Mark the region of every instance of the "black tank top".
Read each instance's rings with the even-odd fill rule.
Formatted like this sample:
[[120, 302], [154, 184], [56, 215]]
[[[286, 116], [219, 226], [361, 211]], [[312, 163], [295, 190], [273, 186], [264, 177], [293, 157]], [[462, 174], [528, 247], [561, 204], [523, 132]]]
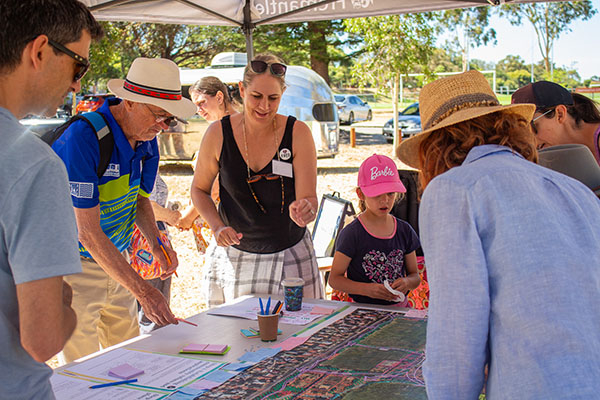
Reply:
[[[274, 253], [288, 248], [299, 242], [303, 236], [306, 228], [301, 228], [292, 221], [289, 216], [289, 206], [295, 199], [295, 178], [284, 177], [273, 180], [261, 179], [251, 185], [260, 203], [266, 209], [266, 214], [261, 210], [253, 197], [247, 182], [247, 165], [235, 141], [229, 116], [222, 118], [223, 143], [219, 161], [219, 180], [220, 198], [219, 213], [225, 225], [231, 226], [239, 233], [243, 234], [240, 244], [233, 247], [240, 250], [253, 253]], [[283, 137], [278, 149], [278, 153], [283, 149], [288, 149], [285, 153], [292, 154], [292, 135], [295, 118], [289, 115]], [[270, 161], [263, 169], [257, 172], [250, 170], [250, 175], [267, 174], [272, 173], [272, 165]], [[281, 213], [281, 204], [282, 198], [281, 179], [283, 179], [283, 194], [284, 202], [283, 213]], [[281, 161], [292, 163], [293, 157], [289, 158]], [[273, 154], [273, 159], [278, 160], [277, 154]]]

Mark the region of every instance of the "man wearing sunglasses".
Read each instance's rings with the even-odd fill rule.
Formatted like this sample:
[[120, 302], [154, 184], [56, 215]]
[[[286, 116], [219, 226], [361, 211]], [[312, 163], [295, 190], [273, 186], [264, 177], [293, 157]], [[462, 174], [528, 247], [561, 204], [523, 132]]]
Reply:
[[80, 82], [73, 77], [79, 69], [76, 62], [56, 46], [62, 47], [87, 61], [90, 43], [102, 37], [102, 29], [84, 5], [74, 0], [1, 0], [0, 5], [0, 19], [3, 25], [0, 31], [0, 178], [0, 337], [0, 382], [2, 386], [2, 399], [43, 399], [54, 398], [49, 380], [53, 370], [43, 363], [60, 351], [75, 327], [77, 318], [71, 304], [71, 288], [63, 282], [63, 276], [82, 272], [78, 254], [75, 216], [69, 203], [67, 177], [63, 163], [45, 144], [19, 124], [18, 120], [29, 114], [53, 115], [68, 93], [80, 90]]
[[189, 100], [182, 97], [178, 66], [171, 61], [164, 59], [136, 58], [132, 64], [126, 79], [113, 79], [108, 82], [108, 89], [118, 97], [107, 99], [98, 111], [104, 118], [114, 137], [114, 144], [109, 165], [102, 177], [98, 179], [97, 172], [100, 155], [97, 134], [86, 121], [75, 121], [54, 144], [53, 148], [65, 163], [70, 180], [71, 196], [77, 222], [83, 273], [66, 279], [73, 289], [73, 307], [76, 311], [80, 322], [61, 354], [61, 361], [69, 362], [98, 350], [121, 342], [139, 334], [136, 298], [148, 319], [160, 326], [177, 323], [166, 299], [160, 291], [141, 278], [129, 264], [126, 251], [129, 246], [135, 223], [147, 240], [154, 258], [159, 260], [163, 270], [162, 279], [166, 279], [174, 273], [178, 264], [176, 252], [164, 245], [164, 253], [158, 240], [159, 234], [148, 195], [152, 192], [158, 169], [159, 155], [156, 136], [176, 123], [195, 114], [197, 107]]

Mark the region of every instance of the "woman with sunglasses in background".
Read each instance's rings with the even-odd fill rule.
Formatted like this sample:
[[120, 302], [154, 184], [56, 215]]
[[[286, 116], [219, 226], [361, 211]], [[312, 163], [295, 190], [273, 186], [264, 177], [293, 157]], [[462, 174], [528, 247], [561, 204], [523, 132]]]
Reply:
[[[316, 150], [309, 126], [293, 117], [276, 114], [285, 88], [285, 74], [287, 67], [278, 57], [268, 54], [257, 55], [245, 68], [243, 81], [238, 84], [244, 106], [242, 113], [225, 117], [209, 126], [202, 141], [196, 166], [191, 192], [193, 203], [216, 235], [206, 252], [204, 275], [209, 308], [246, 294], [255, 293], [282, 293], [281, 280], [296, 276], [305, 280], [304, 296], [310, 298], [323, 298], [323, 290], [311, 238], [305, 226], [314, 220], [317, 208], [316, 185]], [[217, 210], [210, 196], [212, 183], [217, 175], [221, 202]], [[218, 251], [217, 245], [226, 248], [224, 253]]]
[[524, 86], [512, 94], [512, 103], [531, 103], [536, 105], [536, 110], [530, 125], [535, 134], [538, 149], [563, 144], [582, 144], [589, 148], [600, 165], [600, 113], [597, 103], [585, 96], [575, 93], [571, 93], [563, 87], [555, 83], [547, 81], [540, 81]]

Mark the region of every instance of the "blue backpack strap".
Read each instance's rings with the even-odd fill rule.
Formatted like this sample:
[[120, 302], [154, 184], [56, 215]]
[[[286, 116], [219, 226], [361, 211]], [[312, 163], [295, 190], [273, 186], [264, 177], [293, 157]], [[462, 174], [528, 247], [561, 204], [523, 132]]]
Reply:
[[114, 146], [114, 137], [108, 123], [103, 115], [98, 112], [88, 112], [80, 114], [80, 118], [85, 119], [93, 128], [96, 133], [98, 140], [100, 152], [100, 160], [97, 171], [98, 178], [101, 178], [108, 167]]

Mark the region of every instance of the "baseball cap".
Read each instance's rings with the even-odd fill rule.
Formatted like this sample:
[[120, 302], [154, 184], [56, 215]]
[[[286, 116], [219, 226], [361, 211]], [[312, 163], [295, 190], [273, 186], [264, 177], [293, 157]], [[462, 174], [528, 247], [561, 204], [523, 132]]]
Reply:
[[374, 154], [366, 159], [360, 166], [358, 174], [358, 186], [367, 197], [375, 197], [385, 193], [399, 192], [402, 193], [406, 192], [406, 189], [400, 180], [396, 164], [391, 158], [382, 155]]
[[537, 109], [543, 109], [553, 107], [559, 105], [573, 105], [573, 99], [571, 93], [566, 89], [560, 85], [553, 82], [545, 81], [540, 81], [531, 83], [519, 89], [512, 94], [511, 103], [515, 104], [522, 103], [530, 103], [535, 104]]

